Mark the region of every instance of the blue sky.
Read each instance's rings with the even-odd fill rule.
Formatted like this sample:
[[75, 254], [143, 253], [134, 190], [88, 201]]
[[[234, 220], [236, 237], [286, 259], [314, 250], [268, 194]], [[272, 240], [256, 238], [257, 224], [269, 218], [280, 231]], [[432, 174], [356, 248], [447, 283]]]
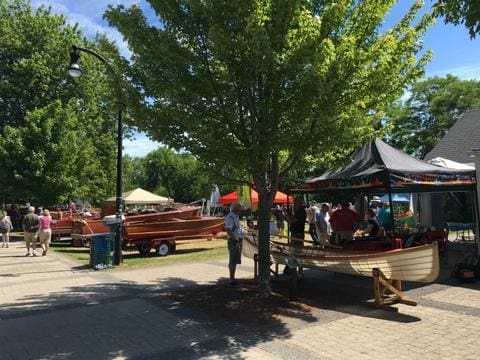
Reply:
[[[466, 29], [462, 26], [445, 25], [442, 20], [438, 20], [436, 24], [430, 28], [424, 38], [424, 49], [432, 49], [434, 53], [434, 58], [426, 68], [427, 77], [436, 76], [443, 76], [451, 74], [463, 79], [471, 79], [480, 80], [480, 36], [476, 40], [471, 40]], [[54, 13], [63, 13], [72, 24], [77, 23], [87, 37], [94, 37], [96, 33], [104, 33], [111, 39], [115, 40], [119, 46], [123, 55], [128, 55], [128, 50], [122, 41], [122, 37], [118, 32], [111, 28], [102, 20], [102, 16], [108, 4], [116, 5], [121, 4], [128, 7], [135, 3], [144, 10], [150, 10], [146, 1], [125, 0], [121, 1], [109, 0], [84, 0], [80, 1], [70, 0], [31, 0], [34, 8], [42, 5], [51, 6]], [[159, 144], [151, 142], [144, 134], [137, 134], [134, 141], [124, 140], [125, 153], [134, 156], [143, 156], [156, 148]], [[385, 27], [387, 28], [401, 17], [408, 9], [414, 0], [400, 0], [386, 19]], [[431, 4], [431, 0], [425, 0], [426, 8]]]

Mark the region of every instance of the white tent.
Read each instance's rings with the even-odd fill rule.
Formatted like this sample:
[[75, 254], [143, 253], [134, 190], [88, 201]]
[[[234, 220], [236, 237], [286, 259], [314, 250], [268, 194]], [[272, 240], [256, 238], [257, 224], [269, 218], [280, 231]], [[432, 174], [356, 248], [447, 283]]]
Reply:
[[430, 160], [428, 160], [428, 162], [435, 165], [449, 168], [453, 169], [466, 170], [475, 170], [475, 167], [467, 164], [456, 162], [452, 160], [446, 159], [441, 157], [437, 157]]
[[[140, 188], [135, 189], [127, 192], [122, 193], [122, 199], [125, 204], [135, 204], [139, 205], [146, 204], [155, 204], [161, 205], [171, 203], [173, 203], [173, 199], [168, 198], [157, 195], [147, 191]], [[116, 197], [111, 197], [106, 200], [106, 202], [116, 202]]]

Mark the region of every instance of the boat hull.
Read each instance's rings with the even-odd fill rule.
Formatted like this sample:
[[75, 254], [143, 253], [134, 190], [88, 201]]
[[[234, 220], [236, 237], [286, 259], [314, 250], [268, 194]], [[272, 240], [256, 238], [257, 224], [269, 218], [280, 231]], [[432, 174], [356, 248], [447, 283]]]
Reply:
[[[302, 267], [313, 268], [354, 275], [372, 277], [374, 268], [380, 269], [388, 279], [422, 282], [433, 282], [439, 275], [439, 256], [437, 243], [415, 247], [385, 251], [367, 252], [332, 250], [323, 250], [311, 247], [296, 248], [288, 245], [272, 244], [270, 249], [271, 261], [275, 263], [284, 263], [288, 259], [296, 259]], [[255, 238], [245, 237], [243, 245], [243, 254], [251, 259], [258, 250]]]
[[168, 221], [163, 221], [144, 223], [124, 224], [123, 230], [124, 238], [129, 241], [144, 239], [175, 237], [182, 237], [200, 235], [215, 235], [223, 230], [224, 222], [223, 218], [213, 217], [204, 217], [196, 219], [179, 219]]
[[52, 231], [52, 235], [57, 236], [55, 237], [68, 236], [72, 233], [73, 219], [71, 218], [61, 218], [63, 219], [53, 220], [53, 221], [51, 225]]
[[[187, 219], [200, 217], [201, 207], [186, 206], [175, 210], [153, 213], [134, 215], [129, 215], [123, 223], [123, 226], [138, 224], [145, 224], [171, 220], [174, 219]], [[108, 233], [112, 230], [106, 225], [102, 219], [86, 219], [80, 220], [73, 220], [71, 235], [73, 239], [87, 239], [96, 234]]]
[[162, 221], [174, 219], [187, 219], [198, 218], [200, 217], [201, 207], [193, 206], [186, 206], [175, 210], [153, 213], [142, 214], [134, 215], [128, 215], [123, 223], [126, 224], [146, 223], [153, 222]]

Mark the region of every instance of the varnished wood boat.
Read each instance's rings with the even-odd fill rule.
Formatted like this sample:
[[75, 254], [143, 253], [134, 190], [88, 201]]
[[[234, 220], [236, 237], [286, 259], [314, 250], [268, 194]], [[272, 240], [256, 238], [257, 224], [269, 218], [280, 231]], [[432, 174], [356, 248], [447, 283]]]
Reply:
[[202, 218], [186, 219], [175, 219], [163, 221], [140, 223], [124, 223], [123, 230], [124, 238], [128, 241], [132, 241], [142, 239], [162, 238], [173, 237], [181, 237], [201, 235], [215, 235], [224, 229], [224, 219], [216, 217], [200, 217]]
[[198, 218], [200, 217], [201, 207], [197, 206], [184, 206], [177, 209], [172, 210], [153, 213], [142, 214], [134, 215], [127, 215], [126, 219], [123, 223], [127, 224], [145, 223], [152, 222], [161, 221], [173, 219], [187, 219]]
[[97, 234], [108, 233], [110, 232], [110, 228], [104, 223], [102, 219], [77, 219], [73, 221], [72, 230], [71, 235], [72, 239], [79, 239], [86, 240]]
[[64, 236], [71, 236], [73, 229], [74, 222], [76, 221], [88, 220], [89, 221], [100, 220], [100, 216], [94, 216], [86, 218], [79, 215], [75, 215], [71, 216], [66, 216], [59, 218], [53, 219], [51, 226], [52, 230], [52, 235], [57, 238]]
[[[313, 247], [295, 247], [271, 242], [270, 250], [271, 262], [284, 264], [287, 259], [296, 259], [302, 267], [319, 269], [341, 273], [371, 277], [373, 276], [373, 269], [378, 269], [389, 279], [404, 281], [431, 282], [437, 278], [439, 273], [439, 256], [437, 243], [408, 248], [374, 252], [364, 251], [347, 251], [339, 249], [321, 249]], [[258, 253], [258, 249], [255, 238], [248, 236], [243, 240], [243, 255], [252, 258]]]
[[68, 218], [56, 219], [53, 220], [51, 226], [52, 230], [52, 234], [53, 236], [58, 238], [62, 236], [70, 236], [72, 231], [73, 223], [73, 218], [69, 217]]
[[[174, 210], [153, 213], [133, 215], [128, 215], [123, 223], [123, 226], [144, 225], [176, 219], [199, 219], [200, 215], [201, 207], [195, 206], [184, 206]], [[105, 225], [103, 219], [87, 219], [79, 219], [73, 220], [71, 235], [72, 239], [80, 239], [85, 240], [90, 238], [96, 234], [106, 233], [111, 231], [109, 226]]]

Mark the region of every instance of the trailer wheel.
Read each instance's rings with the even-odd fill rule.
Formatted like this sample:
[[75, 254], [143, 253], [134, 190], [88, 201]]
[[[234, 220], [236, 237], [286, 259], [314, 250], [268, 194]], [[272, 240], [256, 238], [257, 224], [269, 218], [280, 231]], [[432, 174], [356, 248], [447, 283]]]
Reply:
[[146, 243], [144, 244], [138, 244], [136, 245], [137, 249], [138, 250], [140, 254], [145, 256], [149, 254], [151, 250], [151, 244]]
[[169, 242], [164, 241], [159, 244], [156, 250], [156, 251], [159, 256], [166, 256], [168, 255], [170, 251], [170, 247], [168, 243]]

